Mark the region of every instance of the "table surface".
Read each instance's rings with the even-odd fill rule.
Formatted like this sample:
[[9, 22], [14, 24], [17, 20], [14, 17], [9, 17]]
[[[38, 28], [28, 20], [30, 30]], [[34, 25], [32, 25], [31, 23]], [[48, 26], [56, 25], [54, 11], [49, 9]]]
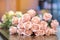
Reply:
[[23, 36], [15, 35], [11, 35], [7, 34], [6, 30], [2, 31], [4, 30], [0, 30], [0, 31], [7, 39], [12, 40], [60, 40], [60, 27], [57, 27], [57, 31], [56, 35], [46, 36], [37, 36], [39, 37], [33, 36], [35, 37], [29, 36]]
[[[46, 36], [26, 36], [14, 35], [9, 35], [6, 30], [0, 30], [3, 35], [9, 40], [57, 40], [57, 36], [56, 35]], [[1, 39], [0, 38], [0, 40], [1, 40]]]
[[10, 35], [9, 40], [57, 40], [57, 37], [55, 35], [47, 36], [33, 36], [35, 37], [29, 36], [22, 36], [14, 35]]

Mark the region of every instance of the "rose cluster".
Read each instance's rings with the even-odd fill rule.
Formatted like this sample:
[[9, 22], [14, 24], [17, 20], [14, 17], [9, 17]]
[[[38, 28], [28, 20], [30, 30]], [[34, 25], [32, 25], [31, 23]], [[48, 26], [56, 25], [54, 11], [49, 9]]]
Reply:
[[42, 17], [42, 21], [37, 15], [36, 17], [36, 11], [35, 11], [31, 9], [32, 10], [27, 11], [21, 18], [19, 18], [15, 16], [12, 18], [12, 24], [17, 25], [15, 26], [11, 26], [9, 30], [10, 34], [13, 34], [18, 33], [20, 36], [22, 34], [28, 36], [32, 35], [34, 32], [34, 35], [38, 36], [42, 35], [41, 36], [45, 35], [49, 35], [57, 33], [56, 32], [56, 27], [60, 25], [59, 24], [57, 20], [52, 20], [52, 15], [49, 13], [44, 13]]

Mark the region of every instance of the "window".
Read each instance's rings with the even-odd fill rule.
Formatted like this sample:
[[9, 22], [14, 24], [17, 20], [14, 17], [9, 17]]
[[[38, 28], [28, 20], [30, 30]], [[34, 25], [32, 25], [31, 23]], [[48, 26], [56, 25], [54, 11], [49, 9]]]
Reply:
[[[48, 9], [51, 13], [53, 15], [53, 19], [57, 19], [60, 23], [60, 0], [43, 0], [43, 3], [41, 0], [39, 3], [41, 9]], [[41, 5], [42, 5], [42, 6], [41, 7]]]

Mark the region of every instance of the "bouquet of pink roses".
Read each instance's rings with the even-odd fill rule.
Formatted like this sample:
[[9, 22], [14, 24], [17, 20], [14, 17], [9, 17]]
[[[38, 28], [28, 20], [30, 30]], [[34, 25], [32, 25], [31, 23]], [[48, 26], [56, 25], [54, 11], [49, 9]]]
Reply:
[[17, 25], [15, 26], [11, 26], [9, 30], [10, 34], [13, 34], [18, 33], [19, 35], [23, 34], [24, 35], [29, 36], [33, 34], [33, 35], [40, 36], [41, 34], [41, 36], [45, 35], [49, 35], [57, 33], [56, 32], [56, 27], [60, 25], [59, 24], [57, 20], [52, 20], [52, 15], [50, 13], [46, 13], [42, 14], [42, 20], [40, 17], [36, 16], [36, 11], [35, 11], [31, 9], [32, 10], [28, 10], [25, 15], [24, 13], [23, 16], [21, 18], [15, 17], [12, 18], [12, 24]]

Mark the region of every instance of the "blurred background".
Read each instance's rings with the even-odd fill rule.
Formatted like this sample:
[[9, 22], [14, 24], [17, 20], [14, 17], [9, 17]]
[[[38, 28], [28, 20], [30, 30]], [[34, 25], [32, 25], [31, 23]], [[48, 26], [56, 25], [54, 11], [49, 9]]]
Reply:
[[30, 9], [34, 9], [38, 11], [43, 10], [41, 9], [45, 9], [46, 11], [46, 9], [50, 11], [53, 16], [53, 19], [57, 19], [60, 23], [60, 0], [0, 0], [0, 20], [2, 16], [6, 11], [14, 10], [12, 11], [21, 11], [25, 13], [26, 11]]
[[[39, 13], [41, 10], [48, 10], [53, 15], [53, 19], [57, 19], [59, 21], [60, 24], [60, 0], [0, 0], [0, 20], [1, 20], [1, 18], [3, 16], [3, 14], [5, 14], [6, 11], [9, 11], [11, 10], [15, 12], [15, 11], [22, 11], [24, 14], [27, 10], [32, 9], [36, 10]], [[57, 34], [59, 38], [59, 40], [60, 40], [60, 35], [59, 35], [60, 34], [60, 28], [57, 28], [58, 29], [58, 33]], [[0, 36], [0, 40], [3, 40], [3, 38]], [[0, 33], [0, 35], [3, 35]], [[6, 39], [7, 40], [5, 37], [4, 40]], [[5, 30], [4, 32], [6, 32]], [[1, 31], [1, 30], [0, 30]], [[3, 32], [3, 31], [2, 31]], [[4, 33], [5, 34], [5, 33]]]

